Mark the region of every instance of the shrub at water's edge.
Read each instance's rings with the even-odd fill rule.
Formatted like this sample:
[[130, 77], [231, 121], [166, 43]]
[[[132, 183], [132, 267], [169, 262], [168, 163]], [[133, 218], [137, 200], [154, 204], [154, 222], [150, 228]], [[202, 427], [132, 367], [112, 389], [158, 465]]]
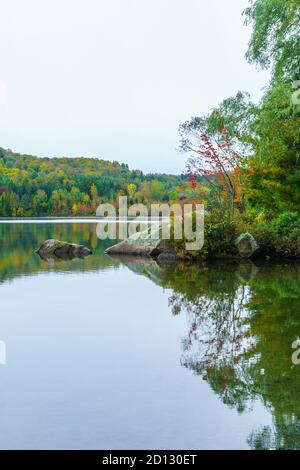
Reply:
[[252, 220], [241, 214], [233, 220], [224, 217], [220, 211], [216, 210], [205, 216], [204, 231], [204, 245], [202, 249], [198, 251], [186, 251], [185, 248], [186, 239], [176, 240], [172, 239], [172, 245], [175, 250], [183, 259], [192, 260], [218, 258], [239, 257], [239, 253], [236, 246], [236, 239], [243, 233], [248, 233], [253, 236], [258, 246], [258, 248], [253, 255], [255, 257], [279, 257], [300, 258], [300, 214], [297, 212], [286, 212], [271, 220], [266, 220], [258, 218]]

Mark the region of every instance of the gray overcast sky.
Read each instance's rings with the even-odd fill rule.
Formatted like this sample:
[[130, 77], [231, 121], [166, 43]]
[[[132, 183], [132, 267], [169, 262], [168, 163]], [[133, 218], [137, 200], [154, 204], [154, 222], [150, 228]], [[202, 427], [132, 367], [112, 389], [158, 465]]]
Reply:
[[243, 24], [241, 13], [248, 4], [246, 0], [27, 0], [0, 0], [1, 9], [0, 48], [1, 65], [0, 79], [6, 86], [6, 101], [0, 107], [0, 145], [19, 152], [43, 156], [91, 156], [128, 163], [130, 167], [150, 171], [182, 172], [185, 159], [176, 149], [178, 145], [178, 125], [192, 115], [204, 114], [224, 98], [234, 94], [240, 89], [249, 91], [255, 99], [259, 98], [268, 80], [268, 73], [258, 71], [247, 63], [244, 57], [250, 32]]

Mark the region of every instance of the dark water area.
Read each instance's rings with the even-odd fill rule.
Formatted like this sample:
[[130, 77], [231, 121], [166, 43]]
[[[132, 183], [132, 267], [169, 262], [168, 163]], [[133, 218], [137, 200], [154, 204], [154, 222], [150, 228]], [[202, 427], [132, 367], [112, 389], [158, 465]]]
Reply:
[[[300, 449], [300, 366], [294, 342], [300, 337], [300, 264], [289, 262], [216, 262], [212, 264], [194, 264], [160, 265], [151, 260], [108, 257], [104, 252], [114, 241], [100, 241], [96, 234], [96, 224], [90, 223], [0, 223], [0, 449]], [[43, 261], [34, 251], [49, 237], [86, 245], [93, 249], [94, 254], [83, 259]]]

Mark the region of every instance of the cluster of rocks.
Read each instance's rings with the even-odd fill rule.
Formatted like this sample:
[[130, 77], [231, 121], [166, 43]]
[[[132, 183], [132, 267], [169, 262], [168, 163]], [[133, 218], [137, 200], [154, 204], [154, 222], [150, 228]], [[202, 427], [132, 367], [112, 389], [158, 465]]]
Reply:
[[[161, 239], [157, 237], [153, 239], [153, 234], [150, 229], [145, 231], [137, 233], [107, 249], [106, 253], [110, 255], [130, 255], [154, 258], [163, 263], [172, 263], [180, 260], [180, 258], [172, 246], [171, 241]], [[50, 239], [44, 242], [36, 251], [44, 260], [53, 257], [65, 259], [83, 258], [92, 254], [92, 250], [83, 245], [79, 245], [58, 240]], [[259, 247], [256, 241], [252, 235], [248, 233], [244, 233], [239, 236], [235, 242], [239, 255], [243, 258], [250, 258]]]
[[[170, 241], [158, 238], [154, 238], [151, 234], [151, 230], [147, 230], [142, 232], [137, 233], [107, 249], [106, 253], [110, 255], [131, 255], [157, 258], [158, 261], [169, 262], [178, 261], [179, 257], [174, 250]], [[256, 241], [252, 235], [248, 233], [244, 233], [239, 236], [235, 242], [236, 247], [240, 257], [245, 258], [250, 258], [259, 247]]]

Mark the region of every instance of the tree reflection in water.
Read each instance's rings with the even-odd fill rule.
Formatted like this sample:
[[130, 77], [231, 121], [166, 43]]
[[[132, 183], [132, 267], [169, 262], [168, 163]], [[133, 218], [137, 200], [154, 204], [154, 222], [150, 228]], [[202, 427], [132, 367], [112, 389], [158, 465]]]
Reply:
[[[181, 275], [174, 273], [172, 285], [173, 293], [169, 300], [173, 314], [186, 313], [189, 328], [186, 336], [182, 341], [182, 365], [202, 377], [221, 398], [225, 404], [242, 412], [250, 408], [254, 400], [260, 399], [273, 415], [273, 430], [269, 426], [252, 432], [248, 439], [249, 447], [257, 449], [300, 449], [300, 367], [292, 363], [291, 357], [292, 353], [291, 344], [300, 334], [300, 263], [261, 263], [256, 266], [249, 261], [238, 266], [226, 264], [219, 264], [200, 266], [178, 267], [177, 273], [181, 271]], [[182, 273], [186, 268], [189, 273]]]
[[[300, 262], [282, 262], [220, 262], [212, 264], [161, 266], [152, 260], [110, 258], [104, 254], [104, 249], [114, 241], [101, 242], [97, 239], [95, 226], [82, 224], [32, 225], [0, 224], [1, 251], [0, 256], [0, 282], [6, 282], [18, 276], [30, 275], [43, 271], [99, 271], [110, 266], [117, 270], [121, 262], [137, 274], [145, 276], [156, 284], [172, 291], [169, 301], [173, 315], [186, 314], [188, 330], [182, 341], [181, 364], [206, 381], [226, 405], [236, 409], [241, 413], [251, 408], [253, 402], [258, 399], [271, 411], [274, 426], [254, 430], [247, 440], [252, 449], [300, 449], [300, 366], [294, 365], [291, 359], [293, 350], [290, 345], [300, 336]], [[90, 246], [95, 253], [84, 260], [62, 261], [51, 266], [41, 260], [33, 251], [47, 238], [56, 238]]]

